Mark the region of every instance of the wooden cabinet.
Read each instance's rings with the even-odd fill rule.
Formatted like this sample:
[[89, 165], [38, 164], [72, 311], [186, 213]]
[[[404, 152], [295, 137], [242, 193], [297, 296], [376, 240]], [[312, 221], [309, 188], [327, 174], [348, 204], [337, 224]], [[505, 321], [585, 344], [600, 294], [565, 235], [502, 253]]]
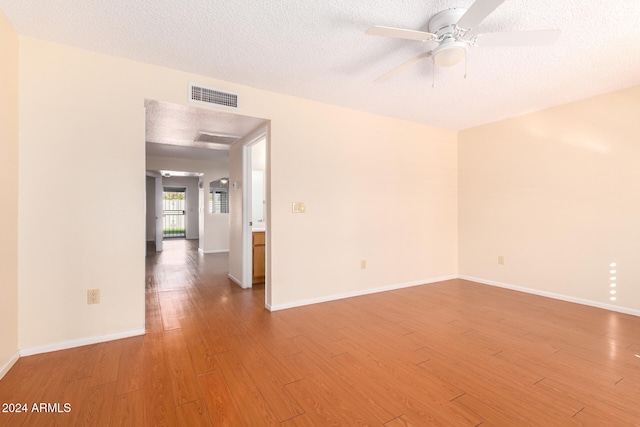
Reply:
[[253, 232], [252, 257], [253, 261], [252, 278], [252, 284], [264, 283], [265, 279], [265, 265], [266, 261], [265, 232]]

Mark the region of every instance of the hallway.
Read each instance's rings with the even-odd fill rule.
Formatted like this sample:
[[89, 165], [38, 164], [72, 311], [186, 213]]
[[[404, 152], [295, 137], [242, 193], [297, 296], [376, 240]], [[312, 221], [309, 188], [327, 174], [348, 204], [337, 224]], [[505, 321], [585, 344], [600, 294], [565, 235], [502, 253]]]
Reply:
[[164, 239], [163, 252], [147, 252], [146, 263], [146, 333], [164, 332], [180, 329], [188, 329], [193, 327], [216, 328], [226, 324], [238, 324], [264, 311], [264, 285], [259, 285], [247, 290], [242, 289], [227, 278], [228, 253], [202, 254], [198, 252], [197, 240], [175, 239]]

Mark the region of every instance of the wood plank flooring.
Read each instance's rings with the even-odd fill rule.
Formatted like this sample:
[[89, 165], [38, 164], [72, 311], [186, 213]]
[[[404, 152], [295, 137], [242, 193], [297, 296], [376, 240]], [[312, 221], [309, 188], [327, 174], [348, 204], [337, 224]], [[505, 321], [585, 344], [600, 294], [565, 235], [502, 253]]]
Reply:
[[228, 280], [226, 254], [199, 254], [192, 240], [166, 241], [164, 253], [147, 255], [146, 296], [147, 335], [21, 358], [0, 382], [0, 403], [51, 403], [70, 404], [70, 413], [0, 413], [1, 426], [283, 426], [526, 426], [640, 426], [640, 318], [469, 282], [456, 280], [269, 313], [264, 307], [264, 287], [244, 291]]

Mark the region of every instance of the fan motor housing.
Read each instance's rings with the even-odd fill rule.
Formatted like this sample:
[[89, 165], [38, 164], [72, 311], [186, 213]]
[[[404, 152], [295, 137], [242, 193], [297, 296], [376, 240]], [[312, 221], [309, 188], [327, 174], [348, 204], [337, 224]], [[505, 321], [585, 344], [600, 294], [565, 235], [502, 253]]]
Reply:
[[451, 35], [455, 33], [455, 27], [457, 23], [467, 10], [466, 8], [451, 8], [438, 12], [429, 19], [428, 24], [428, 30], [429, 32], [437, 35], [440, 40], [447, 34]]

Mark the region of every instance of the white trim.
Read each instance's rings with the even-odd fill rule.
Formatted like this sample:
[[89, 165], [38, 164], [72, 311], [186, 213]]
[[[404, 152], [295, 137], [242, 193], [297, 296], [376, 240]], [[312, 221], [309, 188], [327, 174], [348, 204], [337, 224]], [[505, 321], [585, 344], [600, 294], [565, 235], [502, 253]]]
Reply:
[[252, 216], [252, 175], [252, 145], [258, 141], [261, 136], [253, 137], [242, 142], [242, 178], [243, 184], [241, 189], [242, 195], [242, 264], [241, 287], [244, 288], [252, 287], [253, 277], [253, 246], [252, 237], [253, 235], [250, 223]]
[[273, 310], [271, 305], [267, 303], [265, 303], [265, 307], [268, 311], [272, 312], [270, 311], [275, 311]]
[[2, 379], [6, 374], [18, 360], [20, 356], [20, 352], [18, 350], [7, 362], [4, 366], [0, 367], [0, 379]]
[[467, 280], [493, 286], [509, 289], [516, 291], [532, 294], [583, 305], [591, 306], [608, 310], [636, 316], [640, 316], [640, 310], [636, 310], [632, 309], [598, 302], [579, 298], [528, 288], [518, 286], [479, 278], [464, 275], [460, 275], [459, 279]]
[[242, 285], [241, 281], [232, 275], [233, 274], [228, 273], [228, 278], [234, 282], [241, 287], [242, 287]]
[[226, 253], [229, 252], [229, 249], [213, 250], [208, 250], [206, 251], [200, 248], [198, 248], [198, 252], [202, 254], [222, 253]]
[[[242, 187], [242, 277], [243, 288], [251, 288], [253, 284], [253, 243], [252, 241], [253, 231], [250, 224], [252, 220], [252, 158], [253, 154], [252, 147], [264, 138], [266, 142], [268, 128], [264, 126], [260, 126], [242, 141], [242, 179], [244, 183]], [[267, 221], [265, 221], [265, 236], [268, 234], [266, 228]], [[264, 220], [269, 220], [265, 216]]]
[[384, 292], [404, 288], [429, 284], [458, 278], [459, 277], [455, 275], [429, 279], [385, 286], [340, 294], [336, 294], [312, 299], [297, 301], [289, 303], [276, 305], [266, 305], [270, 311], [275, 311], [303, 306], [354, 297], [375, 293]]
[[93, 344], [137, 336], [145, 334], [145, 328], [132, 330], [114, 334], [91, 337], [67, 341], [37, 347], [33, 347], [25, 349], [21, 349], [19, 353], [21, 357], [61, 350], [83, 346]]

